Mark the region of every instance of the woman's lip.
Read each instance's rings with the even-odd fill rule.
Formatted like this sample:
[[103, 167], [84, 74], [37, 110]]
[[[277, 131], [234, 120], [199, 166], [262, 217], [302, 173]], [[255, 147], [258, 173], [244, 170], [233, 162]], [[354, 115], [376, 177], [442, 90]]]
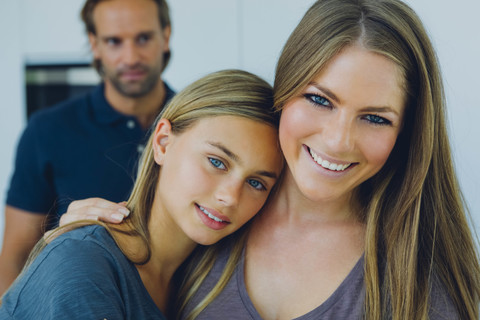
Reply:
[[334, 172], [344, 172], [359, 163], [354, 162], [348, 162], [336, 160], [325, 155], [320, 153], [315, 152], [314, 150], [307, 146], [303, 145], [305, 150], [309, 155], [310, 157], [316, 164], [325, 169]]

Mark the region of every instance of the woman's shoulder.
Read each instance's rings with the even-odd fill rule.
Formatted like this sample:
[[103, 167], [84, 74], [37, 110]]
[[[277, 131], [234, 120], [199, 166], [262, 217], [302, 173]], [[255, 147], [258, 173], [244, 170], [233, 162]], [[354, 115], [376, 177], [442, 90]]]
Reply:
[[430, 285], [429, 310], [429, 319], [439, 319], [451, 320], [460, 319], [460, 318], [456, 309], [453, 301], [447, 289], [439, 277], [434, 273], [431, 278]]

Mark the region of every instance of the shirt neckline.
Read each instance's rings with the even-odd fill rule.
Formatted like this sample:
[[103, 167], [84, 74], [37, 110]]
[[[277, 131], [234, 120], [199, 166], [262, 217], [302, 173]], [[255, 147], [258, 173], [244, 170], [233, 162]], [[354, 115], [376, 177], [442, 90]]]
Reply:
[[[354, 285], [355, 281], [354, 280], [359, 277], [363, 277], [364, 272], [363, 268], [364, 262], [364, 252], [352, 269], [342, 282], [330, 296], [321, 304], [312, 310], [301, 316], [291, 320], [311, 320], [318, 319], [318, 316], [328, 311], [332, 307], [348, 292], [350, 287]], [[263, 320], [252, 302], [246, 289], [244, 273], [245, 271], [245, 253], [246, 247], [244, 247], [242, 251], [242, 255], [236, 271], [237, 285], [242, 302], [254, 320]]]

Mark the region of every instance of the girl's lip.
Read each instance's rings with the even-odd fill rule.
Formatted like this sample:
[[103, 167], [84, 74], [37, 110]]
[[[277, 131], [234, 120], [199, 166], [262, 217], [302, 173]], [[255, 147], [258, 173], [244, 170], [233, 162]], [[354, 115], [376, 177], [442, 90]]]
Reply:
[[231, 223], [229, 218], [221, 214], [217, 211], [213, 209], [201, 206], [197, 204], [196, 205], [197, 213], [204, 224], [208, 227], [215, 230], [219, 230], [224, 228], [230, 224]]

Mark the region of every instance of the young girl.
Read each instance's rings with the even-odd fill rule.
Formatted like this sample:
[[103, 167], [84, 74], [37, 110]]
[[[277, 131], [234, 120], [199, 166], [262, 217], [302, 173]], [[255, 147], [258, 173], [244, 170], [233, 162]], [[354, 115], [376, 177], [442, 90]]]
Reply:
[[159, 117], [143, 155], [137, 180], [127, 205], [131, 212], [125, 224], [114, 226], [99, 223], [64, 233], [47, 245], [39, 244], [37, 248], [40, 252], [4, 296], [0, 310], [1, 319], [164, 319], [172, 286], [171, 279], [178, 267], [190, 254], [197, 244], [210, 245], [240, 228], [262, 207], [282, 170], [283, 162], [277, 139], [277, 117], [272, 111], [272, 91], [268, 84], [254, 75], [240, 71], [223, 71], [202, 78], [175, 96]]
[[[276, 108], [282, 111], [279, 132], [280, 144], [288, 166], [276, 192], [253, 222], [246, 239], [220, 251], [209, 273], [203, 268], [190, 270], [181, 298], [181, 319], [192, 319], [373, 319], [479, 319], [480, 271], [478, 258], [452, 162], [445, 120], [445, 102], [441, 75], [433, 47], [420, 20], [413, 10], [399, 0], [319, 0], [313, 4], [288, 40], [278, 62], [274, 88]], [[85, 213], [92, 209], [86, 201], [84, 208]], [[109, 203], [108, 208], [121, 208]], [[103, 215], [108, 220], [108, 210]]]

